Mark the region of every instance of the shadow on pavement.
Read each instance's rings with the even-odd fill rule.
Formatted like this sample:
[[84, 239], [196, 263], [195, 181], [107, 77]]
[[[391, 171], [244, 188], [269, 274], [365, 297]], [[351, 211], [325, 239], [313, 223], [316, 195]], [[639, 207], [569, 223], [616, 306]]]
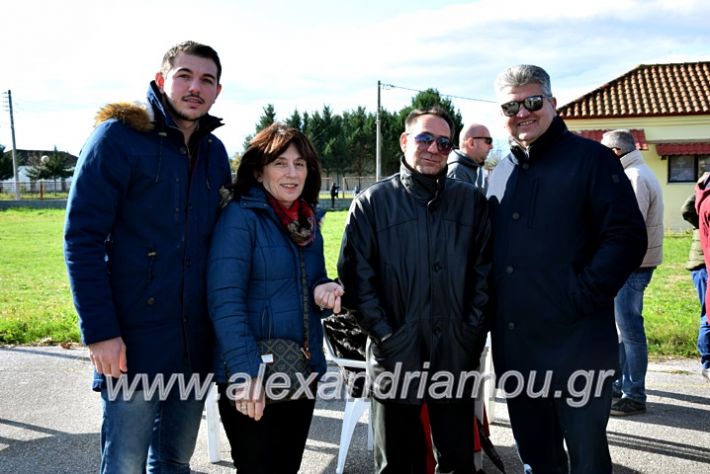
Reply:
[[[87, 353], [82, 351], [82, 355], [55, 351], [50, 352], [48, 351], [30, 347], [21, 347], [0, 347], [0, 352], [14, 352], [32, 354], [48, 357], [53, 357], [85, 361], [90, 361]], [[70, 352], [68, 349], [66, 352]]]
[[5, 431], [7, 426], [23, 430], [48, 435], [29, 440], [22, 440], [0, 437], [0, 443], [8, 446], [2, 450], [0, 461], [0, 472], [7, 473], [35, 473], [39, 472], [70, 473], [94, 472], [94, 470], [81, 470], [86, 466], [96, 466], [100, 465], [99, 433], [93, 433], [71, 434], [49, 429], [39, 426], [7, 420], [0, 419], [0, 426]]
[[648, 437], [608, 431], [609, 445], [627, 449], [652, 453], [659, 454], [665, 457], [673, 457], [698, 462], [706, 463], [710, 457], [710, 448], [703, 448], [695, 446], [690, 446], [686, 444]]

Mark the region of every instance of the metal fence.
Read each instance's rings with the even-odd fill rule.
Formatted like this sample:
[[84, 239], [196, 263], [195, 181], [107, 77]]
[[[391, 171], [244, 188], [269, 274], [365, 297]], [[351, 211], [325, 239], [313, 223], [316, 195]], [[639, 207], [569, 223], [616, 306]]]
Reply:
[[[19, 182], [19, 190], [21, 195], [28, 194], [61, 193], [68, 193], [71, 183], [71, 178], [66, 179], [48, 180], [24, 181]], [[13, 195], [15, 194], [15, 184], [12, 180], [8, 180], [0, 182], [0, 192]]]
[[327, 176], [323, 176], [321, 184], [321, 193], [329, 193], [334, 180], [339, 187], [338, 198], [352, 198], [359, 192], [361, 192], [376, 182], [375, 176], [342, 176], [338, 178]]
[[[375, 176], [342, 176], [337, 178], [329, 176], [323, 176], [321, 184], [321, 192], [329, 195], [332, 184], [334, 180], [339, 187], [338, 198], [351, 198], [368, 187], [376, 182]], [[47, 193], [68, 193], [71, 183], [71, 178], [66, 179], [26, 181], [21, 181], [19, 184], [21, 195], [41, 195]], [[11, 180], [0, 181], [0, 193], [15, 195], [15, 183]]]

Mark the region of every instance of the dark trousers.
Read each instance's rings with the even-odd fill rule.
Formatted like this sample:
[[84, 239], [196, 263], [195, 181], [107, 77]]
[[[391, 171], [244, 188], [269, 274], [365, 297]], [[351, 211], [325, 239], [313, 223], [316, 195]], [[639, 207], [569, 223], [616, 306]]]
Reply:
[[[591, 396], [587, 404], [578, 408], [569, 406], [566, 397], [530, 398], [523, 394], [508, 399], [507, 404], [511, 425], [521, 460], [526, 468], [525, 473], [531, 472], [535, 474], [561, 473], [584, 474], [612, 474], [612, 465], [606, 433], [611, 403], [611, 380], [607, 380], [599, 398]], [[569, 461], [562, 442], [566, 442], [569, 453]]]
[[233, 462], [238, 474], [295, 474], [299, 471], [316, 400], [307, 398], [270, 404], [266, 406], [262, 419], [257, 422], [236, 410], [235, 403], [225, 395], [227, 384], [218, 384], [220, 399], [218, 405], [222, 423], [230, 444]]
[[[427, 463], [427, 448], [420, 416], [422, 406], [397, 403], [383, 403], [373, 399], [371, 411], [374, 432], [375, 472], [379, 474], [391, 473], [398, 474], [425, 474]], [[447, 403], [432, 403], [428, 405], [432, 442], [437, 466], [436, 473], [475, 473], [473, 457], [474, 436], [473, 425], [474, 415], [473, 400]]]

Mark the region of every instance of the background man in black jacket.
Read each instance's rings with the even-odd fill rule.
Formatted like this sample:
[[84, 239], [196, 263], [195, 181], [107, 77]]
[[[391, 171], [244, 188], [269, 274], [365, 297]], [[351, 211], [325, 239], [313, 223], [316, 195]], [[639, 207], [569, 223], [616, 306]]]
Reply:
[[485, 161], [490, 151], [493, 147], [493, 141], [489, 131], [484, 125], [476, 123], [470, 123], [463, 128], [460, 134], [459, 142], [459, 149], [452, 151], [448, 158], [448, 166], [447, 177], [469, 182], [473, 184], [485, 193], [487, 186], [487, 173], [484, 167]]
[[470, 184], [446, 178], [446, 161], [454, 131], [453, 122], [442, 109], [414, 110], [407, 119], [399, 142], [404, 155], [399, 173], [368, 188], [354, 199], [347, 221], [338, 264], [338, 273], [345, 290], [343, 301], [368, 336], [367, 354], [368, 374], [373, 390], [372, 414], [374, 427], [376, 473], [425, 473], [427, 452], [420, 417], [421, 403], [427, 401], [432, 437], [439, 472], [474, 473], [473, 456], [474, 421], [472, 390], [469, 384], [458, 383], [461, 373], [475, 371], [486, 338], [487, 324], [483, 309], [487, 302], [487, 278], [490, 268], [488, 247], [489, 227], [486, 199], [481, 192]]
[[[496, 80], [496, 90], [505, 126], [510, 134], [511, 151], [490, 174], [488, 192], [493, 232], [493, 286], [491, 294], [495, 309], [492, 335], [494, 364], [500, 386], [510, 393], [519, 388], [518, 379], [501, 380], [507, 371], [521, 373], [525, 388], [507, 401], [511, 424], [521, 459], [534, 472], [604, 474], [613, 471], [605, 432], [611, 403], [611, 382], [619, 361], [613, 299], [632, 271], [639, 267], [647, 247], [646, 229], [632, 189], [618, 159], [605, 146], [569, 132], [557, 112], [548, 74], [539, 66], [519, 65], [503, 71]], [[569, 466], [563, 444], [564, 440], [569, 452]]]

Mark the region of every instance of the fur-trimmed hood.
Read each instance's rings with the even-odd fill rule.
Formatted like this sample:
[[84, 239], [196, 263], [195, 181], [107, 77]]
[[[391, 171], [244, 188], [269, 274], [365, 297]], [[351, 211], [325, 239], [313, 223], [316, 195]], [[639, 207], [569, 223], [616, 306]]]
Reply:
[[[115, 119], [140, 132], [148, 132], [156, 128], [160, 131], [165, 131], [166, 127], [176, 127], [175, 123], [166, 112], [162, 99], [163, 95], [155, 81], [151, 81], [147, 95], [147, 103], [137, 102], [121, 102], [111, 103], [101, 108], [95, 118], [95, 127], [111, 119]], [[215, 129], [223, 125], [221, 118], [207, 114], [200, 119], [198, 135], [209, 134]]]
[[96, 116], [94, 125], [96, 126], [110, 119], [116, 119], [143, 133], [154, 129], [154, 114], [151, 107], [144, 103], [134, 102], [118, 102], [109, 104], [101, 108]]

